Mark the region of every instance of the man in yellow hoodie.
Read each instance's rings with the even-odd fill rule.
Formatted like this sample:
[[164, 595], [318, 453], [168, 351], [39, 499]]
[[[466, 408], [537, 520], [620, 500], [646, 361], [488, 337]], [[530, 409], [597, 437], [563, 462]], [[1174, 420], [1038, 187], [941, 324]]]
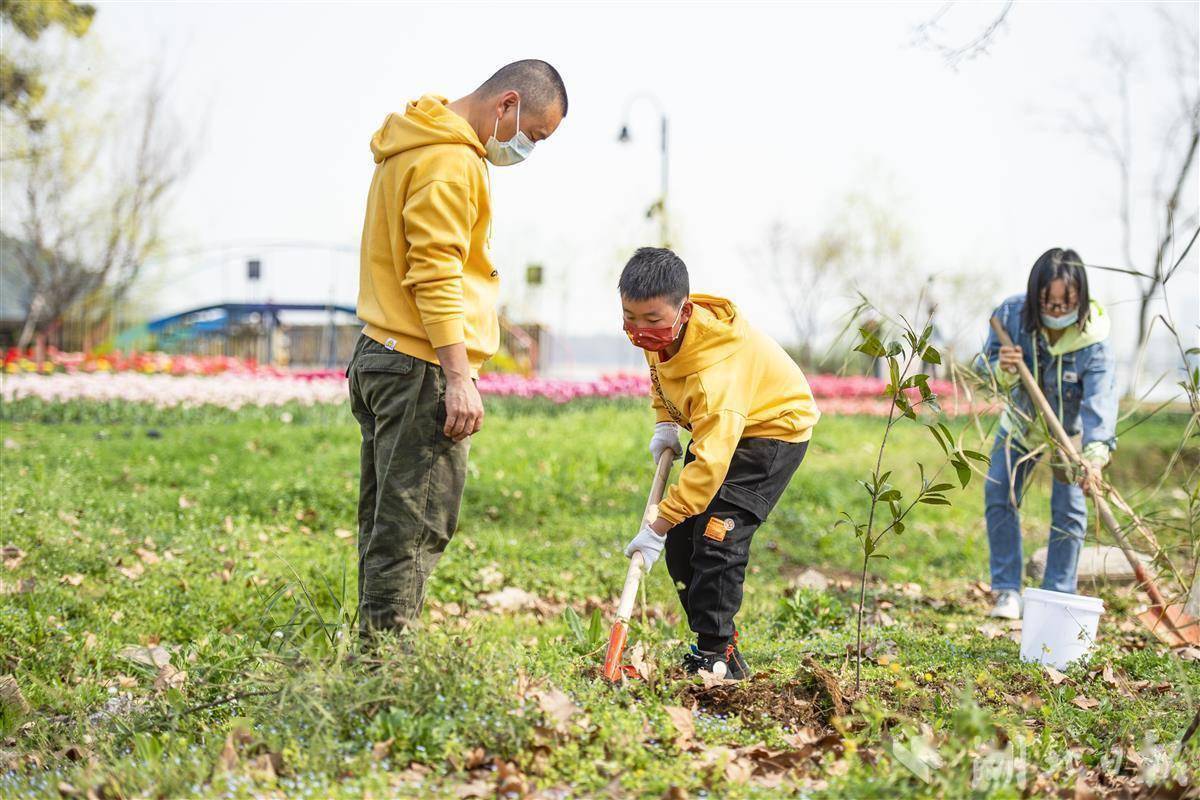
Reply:
[[819, 413], [806, 379], [799, 367], [773, 339], [749, 325], [731, 301], [690, 292], [687, 266], [670, 249], [640, 248], [625, 266], [619, 280], [625, 330], [633, 344], [646, 350], [656, 424], [649, 448], [655, 461], [668, 448], [682, 455], [678, 431], [681, 426], [692, 433], [683, 469], [658, 506], [657, 519], [643, 528], [626, 547], [625, 554], [641, 551], [648, 571], [665, 547], [667, 567], [697, 641], [682, 663], [690, 673], [706, 670], [723, 678], [741, 680], [750, 671], [738, 648], [734, 617], [740, 608], [751, 537], [776, 504], [803, 458]]
[[357, 312], [365, 324], [348, 368], [352, 409], [362, 433], [359, 512], [359, 620], [362, 634], [382, 629], [399, 631], [419, 613], [427, 580], [455, 530], [465, 481], [469, 437], [481, 429], [484, 407], [474, 382], [480, 366], [498, 349], [499, 333], [496, 305], [499, 277], [487, 249], [492, 224], [486, 160], [497, 166], [515, 165], [529, 156], [535, 144], [551, 135], [567, 112], [567, 95], [559, 73], [545, 61], [525, 60], [506, 65], [470, 94], [452, 102], [432, 93], [408, 104], [403, 114], [390, 114], [370, 142], [376, 168], [370, 185], [361, 244], [360, 285]]

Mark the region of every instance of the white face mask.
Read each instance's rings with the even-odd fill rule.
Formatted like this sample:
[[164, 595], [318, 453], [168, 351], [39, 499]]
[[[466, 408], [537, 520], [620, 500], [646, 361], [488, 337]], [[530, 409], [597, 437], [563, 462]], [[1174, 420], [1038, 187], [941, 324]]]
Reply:
[[1053, 316], [1043, 313], [1040, 315], [1043, 326], [1051, 330], [1062, 330], [1077, 322], [1078, 318], [1078, 309], [1076, 309], [1063, 316]]
[[526, 159], [532, 152], [536, 143], [529, 139], [520, 129], [520, 104], [518, 100], [517, 111], [517, 132], [509, 141], [501, 142], [496, 139], [500, 118], [497, 119], [494, 132], [485, 144], [486, 158], [495, 166], [505, 166], [517, 164]]

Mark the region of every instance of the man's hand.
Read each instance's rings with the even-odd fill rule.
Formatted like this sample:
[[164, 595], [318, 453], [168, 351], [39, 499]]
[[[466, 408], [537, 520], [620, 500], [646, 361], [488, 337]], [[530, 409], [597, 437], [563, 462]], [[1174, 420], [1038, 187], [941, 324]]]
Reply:
[[1018, 372], [1018, 365], [1023, 361], [1023, 350], [1018, 346], [1005, 346], [1001, 345], [999, 352], [999, 364], [1001, 368], [1009, 372], [1014, 373]]
[[458, 442], [481, 430], [484, 413], [482, 399], [474, 382], [469, 377], [465, 378], [448, 379], [445, 400], [446, 412], [445, 435]]
[[461, 441], [481, 430], [484, 413], [482, 399], [471, 376], [465, 344], [459, 343], [436, 349], [439, 363], [446, 377], [447, 385], [445, 396], [446, 419], [444, 434], [455, 441]]
[[655, 532], [651, 525], [644, 525], [637, 535], [629, 542], [624, 551], [625, 557], [631, 557], [635, 551], [641, 551], [644, 561], [643, 570], [648, 573], [658, 558], [665, 544], [665, 536]]
[[678, 459], [683, 452], [679, 437], [678, 426], [672, 422], [661, 422], [656, 424], [649, 446], [650, 453], [656, 465], [662, 452], [670, 448], [674, 453], [674, 458]]

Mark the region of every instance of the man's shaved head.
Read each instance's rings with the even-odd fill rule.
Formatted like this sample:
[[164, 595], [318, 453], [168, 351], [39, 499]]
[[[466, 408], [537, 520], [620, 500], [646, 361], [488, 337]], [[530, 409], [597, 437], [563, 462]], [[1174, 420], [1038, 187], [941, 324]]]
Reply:
[[535, 59], [526, 59], [506, 64], [476, 89], [475, 94], [484, 99], [505, 91], [516, 91], [527, 109], [539, 114], [553, 107], [559, 111], [561, 118], [566, 116], [568, 105], [567, 94], [563, 80], [557, 70], [547, 62]]

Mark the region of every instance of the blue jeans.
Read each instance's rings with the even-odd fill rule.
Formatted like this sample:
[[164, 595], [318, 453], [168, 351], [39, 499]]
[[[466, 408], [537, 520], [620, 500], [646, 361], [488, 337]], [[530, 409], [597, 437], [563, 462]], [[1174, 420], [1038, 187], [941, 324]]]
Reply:
[[[1020, 522], [1018, 508], [1023, 497], [1027, 479], [1037, 460], [1028, 456], [1002, 432], [995, 440], [985, 487], [985, 513], [990, 552], [991, 582], [993, 591], [1020, 590], [1022, 581], [1022, 551]], [[1078, 485], [1060, 482], [1056, 478], [1053, 483], [1051, 502], [1051, 527], [1047, 562], [1042, 584], [1043, 589], [1071, 593], [1075, 592], [1079, 554], [1085, 537], [1087, 521], [1086, 497]]]

